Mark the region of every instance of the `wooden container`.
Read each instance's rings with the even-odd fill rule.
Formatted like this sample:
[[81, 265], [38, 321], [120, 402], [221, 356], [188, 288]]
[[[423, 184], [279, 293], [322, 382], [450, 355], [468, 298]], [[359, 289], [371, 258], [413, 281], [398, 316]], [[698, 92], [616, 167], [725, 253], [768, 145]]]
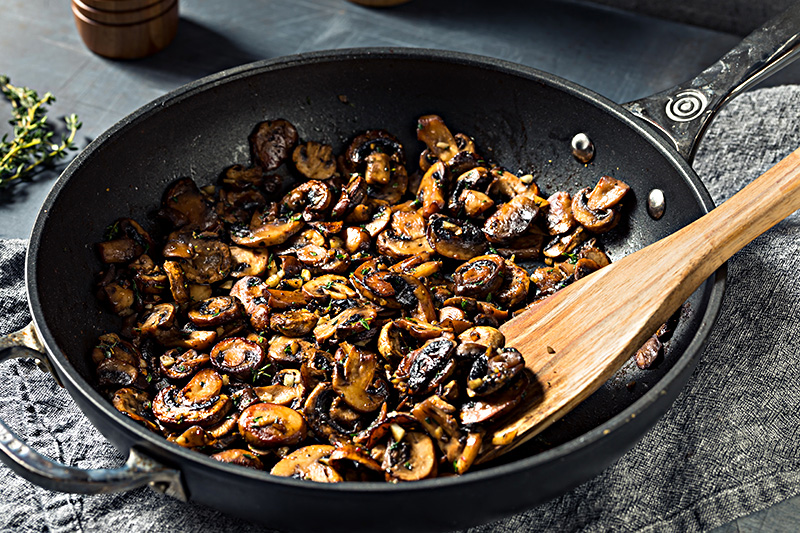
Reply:
[[176, 34], [179, 16], [178, 7], [178, 0], [72, 0], [72, 9], [78, 32], [88, 48], [99, 55], [117, 59], [134, 59], [148, 56], [166, 47], [173, 39]]

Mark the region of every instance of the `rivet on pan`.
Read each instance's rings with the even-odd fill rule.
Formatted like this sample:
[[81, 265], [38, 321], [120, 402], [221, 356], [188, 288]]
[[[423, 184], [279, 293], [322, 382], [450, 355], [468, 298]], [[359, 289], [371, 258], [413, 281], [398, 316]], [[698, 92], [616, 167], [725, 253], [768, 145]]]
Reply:
[[648, 212], [652, 218], [657, 220], [661, 218], [665, 211], [665, 197], [664, 192], [660, 189], [652, 189], [648, 195], [647, 208]]
[[580, 162], [585, 164], [590, 162], [593, 158], [595, 153], [593, 144], [586, 134], [582, 133], [578, 133], [572, 138], [571, 145], [573, 155]]

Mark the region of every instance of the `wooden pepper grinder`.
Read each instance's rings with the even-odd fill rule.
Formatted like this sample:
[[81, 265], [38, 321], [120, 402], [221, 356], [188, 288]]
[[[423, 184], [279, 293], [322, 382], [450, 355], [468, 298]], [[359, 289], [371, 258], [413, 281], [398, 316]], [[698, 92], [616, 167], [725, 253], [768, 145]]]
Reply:
[[167, 46], [175, 36], [179, 19], [178, 0], [72, 0], [72, 9], [78, 32], [88, 48], [99, 55], [116, 59], [132, 59], [145, 57], [155, 53]]

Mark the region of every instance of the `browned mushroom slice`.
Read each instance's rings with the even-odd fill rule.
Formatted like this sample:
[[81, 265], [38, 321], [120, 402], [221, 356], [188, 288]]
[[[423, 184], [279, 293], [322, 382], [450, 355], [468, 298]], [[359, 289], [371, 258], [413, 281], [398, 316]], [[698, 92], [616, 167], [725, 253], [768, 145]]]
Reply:
[[550, 295], [554, 293], [558, 290], [564, 287], [570, 282], [570, 278], [561, 269], [557, 267], [543, 267], [535, 269], [531, 274], [531, 282], [536, 288], [536, 298], [539, 299]]
[[204, 427], [214, 424], [226, 416], [231, 406], [229, 397], [220, 393], [222, 385], [222, 379], [213, 369], [202, 369], [180, 390], [171, 385], [164, 388], [156, 395], [152, 405], [154, 415], [164, 426], [177, 430], [181, 430], [193, 425]]
[[296, 128], [288, 121], [284, 119], [278, 119], [259, 122], [249, 137], [249, 141], [253, 157], [256, 163], [268, 171], [276, 169], [287, 160], [298, 140], [298, 134]]
[[349, 337], [359, 335], [372, 329], [372, 324], [377, 317], [377, 310], [372, 307], [359, 306], [347, 309], [327, 320], [321, 319], [313, 331], [318, 344], [321, 345], [331, 340], [341, 341]]
[[301, 308], [306, 306], [309, 302], [309, 300], [302, 291], [298, 290], [289, 291], [274, 289], [267, 289], [268, 304], [271, 309], [278, 310], [284, 310]]
[[265, 178], [264, 169], [261, 167], [245, 167], [242, 165], [236, 164], [226, 168], [220, 180], [226, 187], [237, 190], [251, 190], [260, 188], [264, 184]]
[[512, 256], [517, 260], [527, 261], [528, 260], [537, 260], [541, 258], [542, 250], [546, 235], [534, 225], [530, 230], [522, 235], [504, 242], [496, 246], [497, 253], [506, 258], [511, 258]]
[[326, 300], [330, 298], [337, 300], [349, 299], [357, 296], [356, 291], [350, 286], [346, 277], [332, 274], [326, 274], [310, 280], [303, 285], [302, 290], [304, 294], [310, 298], [315, 299]]
[[270, 309], [268, 301], [269, 294], [267, 287], [261, 279], [255, 276], [245, 276], [235, 283], [230, 292], [231, 296], [237, 298], [243, 306], [245, 311], [249, 317], [250, 323], [256, 331], [266, 331], [269, 327], [269, 315]]
[[135, 312], [134, 305], [137, 300], [135, 290], [135, 285], [128, 280], [118, 280], [114, 281], [101, 282], [99, 286], [98, 297], [104, 301], [112, 312], [122, 317], [132, 316]]
[[267, 202], [265, 196], [259, 191], [254, 189], [238, 190], [229, 190], [222, 188], [218, 190], [218, 200], [215, 205], [215, 209], [219, 219], [223, 222], [230, 224], [243, 224], [249, 222], [252, 209], [263, 208]]
[[506, 261], [498, 255], [490, 254], [488, 255], [480, 255], [471, 259], [457, 268], [453, 276], [455, 293], [460, 296], [466, 296], [484, 300], [490, 294], [495, 295], [503, 285], [506, 273]]
[[297, 170], [304, 176], [309, 179], [316, 180], [325, 180], [331, 178], [336, 171], [336, 163], [331, 145], [318, 143], [314, 141], [309, 141], [296, 147], [292, 154], [292, 159]]
[[372, 472], [383, 472], [381, 464], [371, 457], [366, 449], [350, 444], [344, 444], [336, 447], [334, 451], [330, 454], [328, 461], [331, 466], [341, 473], [346, 481], [363, 481], [374, 480], [375, 476], [369, 474]]
[[505, 306], [512, 308], [517, 306], [525, 301], [529, 292], [530, 278], [528, 272], [523, 268], [510, 261], [505, 261], [505, 275], [503, 283], [499, 290], [493, 294], [496, 301]]
[[425, 278], [432, 276], [439, 272], [442, 266], [442, 261], [436, 260], [432, 260], [433, 255], [429, 253], [422, 253], [408, 258], [390, 267], [390, 271], [399, 272], [414, 277], [418, 279]]
[[310, 354], [314, 349], [313, 343], [304, 340], [282, 336], [274, 336], [269, 342], [269, 347], [267, 355], [270, 361], [282, 364], [299, 364], [303, 362], [307, 354]]
[[384, 201], [392, 205], [397, 204], [408, 191], [409, 183], [409, 178], [405, 168], [399, 165], [394, 168], [390, 181], [384, 185], [369, 185], [367, 188], [367, 194], [370, 200]]
[[210, 455], [211, 458], [221, 462], [252, 468], [258, 470], [263, 470], [264, 466], [261, 460], [251, 452], [247, 450], [232, 448]]
[[479, 217], [494, 207], [494, 201], [487, 195], [481, 192], [470, 190], [466, 190], [459, 195], [458, 200], [459, 203], [462, 207], [465, 215], [469, 217], [475, 218]]
[[300, 369], [302, 381], [304, 385], [308, 390], [313, 389], [319, 384], [323, 382], [330, 382], [332, 378], [332, 374], [334, 363], [334, 357], [329, 352], [317, 349], [313, 347], [303, 353], [303, 361]]
[[578, 222], [591, 231], [598, 233], [609, 231], [616, 225], [619, 219], [619, 203], [630, 188], [626, 183], [604, 175], [593, 189], [586, 188], [579, 191], [573, 199], [571, 207], [575, 218]]
[[345, 443], [349, 440], [349, 436], [362, 430], [366, 425], [360, 414], [350, 408], [337, 394], [329, 383], [321, 382], [315, 386], [304, 404], [303, 413], [309, 425], [317, 437], [335, 443]]
[[108, 333], [98, 337], [98, 344], [94, 346], [91, 355], [92, 360], [96, 365], [107, 359], [115, 359], [136, 366], [138, 366], [142, 357], [139, 351], [130, 343], [120, 338], [118, 334], [114, 333]]
[[161, 294], [169, 285], [169, 280], [163, 269], [158, 264], [157, 266], [149, 255], [143, 254], [128, 265], [129, 270], [134, 273], [133, 279], [139, 291], [145, 294]]
[[422, 253], [429, 253], [433, 251], [426, 237], [426, 222], [419, 214], [412, 212], [394, 212], [391, 219], [390, 226], [377, 236], [376, 247], [379, 252], [394, 259], [401, 259]]
[[392, 214], [392, 211], [389, 203], [381, 200], [370, 199], [370, 204], [372, 208], [372, 213], [369, 222], [364, 224], [363, 229], [373, 238], [383, 231], [390, 222]]
[[285, 216], [280, 215], [274, 207], [268, 207], [262, 212], [255, 211], [248, 227], [238, 226], [232, 226], [230, 232], [231, 240], [236, 244], [248, 247], [265, 247], [278, 245], [283, 243], [302, 229], [305, 224], [300, 214]]
[[483, 231], [490, 242], [496, 243], [508, 240], [522, 235], [528, 230], [540, 211], [540, 203], [526, 194], [516, 196], [506, 203], [502, 204], [493, 215], [488, 218], [483, 227]]
[[429, 393], [442, 384], [455, 372], [455, 360], [453, 356], [455, 352], [456, 343], [449, 339], [442, 337], [426, 341], [421, 347], [407, 354], [397, 369], [398, 377], [405, 380], [409, 394], [416, 395]]
[[426, 434], [419, 432], [406, 432], [400, 441], [392, 440], [387, 446], [381, 466], [386, 473], [387, 480], [414, 481], [436, 476], [437, 469], [437, 458], [432, 439]]
[[112, 399], [112, 405], [119, 411], [135, 421], [139, 422], [152, 431], [158, 431], [157, 427], [152, 420], [151, 407], [151, 401], [149, 396], [146, 392], [128, 387], [124, 387], [116, 391]]
[[258, 344], [240, 337], [229, 337], [215, 344], [210, 353], [211, 364], [220, 371], [236, 376], [242, 379], [250, 379], [257, 368], [263, 364], [265, 357], [264, 351]]
[[193, 374], [200, 368], [208, 364], [210, 360], [208, 354], [200, 353], [193, 349], [185, 350], [171, 349], [159, 357], [159, 366], [161, 373], [171, 379], [180, 380], [187, 378]]
[[405, 157], [403, 153], [403, 148], [401, 144], [394, 135], [384, 130], [370, 130], [357, 136], [348, 147], [344, 155], [344, 159], [347, 169], [351, 172], [356, 172], [363, 171], [370, 155], [378, 153], [387, 154], [392, 162], [401, 165], [405, 165]]
[[393, 162], [390, 155], [384, 152], [373, 152], [365, 158], [365, 162], [366, 166], [364, 171], [365, 179], [368, 185], [384, 185], [390, 182]]
[[270, 329], [288, 337], [302, 337], [311, 333], [318, 322], [319, 318], [316, 314], [306, 309], [297, 309], [277, 313], [273, 313], [270, 317]]
[[443, 162], [447, 162], [452, 158], [460, 151], [458, 146], [456, 140], [442, 119], [436, 115], [426, 115], [418, 118], [417, 133], [417, 138], [426, 144], [430, 153], [436, 158]]
[[190, 426], [181, 433], [168, 436], [167, 440], [187, 448], [198, 448], [208, 446], [214, 446], [218, 440], [199, 426]]
[[319, 220], [324, 218], [333, 201], [333, 195], [329, 187], [326, 183], [319, 181], [309, 181], [299, 185], [285, 195], [281, 201], [284, 207], [293, 212], [298, 212], [302, 211], [303, 219], [307, 221]]
[[208, 201], [191, 178], [181, 178], [172, 183], [165, 191], [162, 200], [159, 215], [165, 218], [175, 227], [182, 227], [189, 230], [204, 230], [215, 226], [218, 222], [216, 213]]
[[150, 236], [135, 220], [128, 218], [120, 218], [107, 228], [105, 241], [96, 244], [96, 248], [102, 261], [106, 263], [126, 263], [140, 256], [153, 248], [153, 242]]
[[181, 259], [181, 268], [187, 280], [200, 284], [209, 284], [218, 282], [227, 276], [232, 266], [232, 260], [228, 245], [210, 235], [203, 234], [197, 237], [183, 233], [173, 233], [163, 251], [165, 257]]
[[317, 444], [300, 448], [287, 455], [272, 468], [270, 473], [277, 476], [290, 477], [319, 482], [339, 482], [343, 480], [341, 475], [327, 463], [327, 459], [335, 449], [333, 445]]
[[344, 218], [352, 212], [358, 206], [364, 203], [367, 197], [367, 187], [366, 182], [362, 176], [356, 174], [342, 190], [339, 198], [332, 207], [330, 218], [335, 220]]
[[434, 214], [429, 219], [426, 231], [426, 238], [431, 247], [442, 256], [459, 260], [466, 260], [482, 254], [487, 250], [488, 244], [483, 231], [469, 222], [439, 214]]
[[512, 380], [524, 367], [525, 362], [518, 350], [511, 348], [503, 348], [496, 351], [486, 351], [474, 360], [467, 377], [467, 393], [469, 397], [484, 396], [494, 393]]
[[464, 311], [469, 315], [480, 315], [489, 316], [500, 322], [504, 321], [509, 317], [509, 312], [498, 308], [494, 304], [468, 297], [463, 297], [457, 296], [445, 299], [442, 305], [455, 307]]
[[609, 265], [611, 262], [606, 254], [596, 246], [596, 239], [591, 239], [584, 244], [579, 250], [577, 255], [578, 259], [588, 259], [597, 264], [599, 268], [602, 268]]
[[466, 313], [463, 309], [452, 306], [443, 306], [438, 311], [438, 320], [441, 327], [451, 330], [457, 335], [474, 325], [468, 318]]
[[358, 411], [366, 413], [376, 411], [387, 399], [390, 392], [387, 383], [383, 380], [375, 379], [378, 361], [375, 354], [344, 342], [335, 355], [335, 361], [332, 378], [332, 388], [339, 394], [349, 406]]
[[447, 169], [441, 161], [433, 165], [423, 176], [417, 194], [417, 200], [423, 205], [420, 209], [420, 214], [425, 218], [444, 210], [447, 204], [445, 200], [445, 193], [447, 186]]
[[96, 368], [96, 375], [98, 384], [102, 387], [127, 386], [133, 386], [142, 389], [146, 388], [147, 382], [145, 378], [141, 375], [137, 366], [115, 359], [107, 359], [100, 362]]
[[177, 316], [177, 306], [169, 302], [154, 305], [139, 325], [138, 328], [143, 334], [153, 334], [158, 330], [166, 330], [174, 327]]
[[571, 253], [580, 245], [588, 239], [590, 235], [582, 226], [578, 226], [569, 233], [557, 236], [544, 246], [543, 255], [547, 258], [554, 258]]
[[505, 346], [505, 338], [502, 332], [495, 328], [486, 326], [476, 326], [464, 331], [458, 337], [458, 341], [478, 344], [483, 346], [492, 350], [497, 350]]
[[550, 235], [564, 234], [569, 232], [578, 224], [572, 214], [572, 198], [568, 192], [561, 191], [555, 193], [548, 198], [548, 204], [544, 209], [544, 225]]
[[448, 334], [452, 331], [446, 327], [439, 325], [435, 325], [429, 322], [410, 317], [393, 320], [394, 324], [399, 328], [407, 332], [412, 337], [419, 340], [427, 340], [443, 336]]
[[170, 291], [174, 299], [177, 303], [182, 305], [191, 301], [191, 296], [189, 292], [185, 274], [181, 265], [178, 261], [171, 261], [169, 260], [164, 262], [163, 267], [169, 282]]
[[241, 313], [236, 299], [231, 296], [216, 296], [204, 300], [188, 311], [188, 317], [193, 323], [199, 327], [215, 327], [225, 323], [230, 322], [240, 317]]
[[652, 335], [645, 343], [635, 354], [634, 359], [638, 367], [642, 369], [646, 369], [651, 367], [662, 353], [663, 346], [657, 335]]
[[473, 398], [465, 402], [461, 407], [459, 415], [462, 424], [467, 425], [481, 424], [491, 419], [496, 419], [511, 411], [515, 407], [527, 396], [530, 379], [526, 372], [521, 372], [518, 377], [505, 387], [490, 395], [478, 398]]
[[261, 448], [283, 446], [296, 444], [304, 439], [307, 433], [306, 423], [302, 415], [297, 411], [288, 407], [269, 403], [256, 403], [246, 408], [241, 414], [238, 422], [240, 434], [248, 444]]
[[494, 196], [498, 195], [509, 199], [519, 195], [531, 195], [538, 196], [539, 190], [535, 183], [526, 184], [517, 176], [502, 168], [495, 168], [490, 171], [494, 179], [488, 191], [490, 195]]
[[574, 267], [573, 276], [576, 281], [599, 269], [600, 267], [597, 263], [590, 259], [585, 258], [581, 258], [575, 263]]
[[479, 433], [468, 433], [460, 428], [455, 416], [457, 412], [456, 408], [438, 396], [434, 394], [419, 403], [412, 409], [412, 414], [419, 422], [440, 448], [448, 463], [452, 464], [456, 473], [461, 474], [467, 471], [475, 459], [480, 448], [481, 438]]
[[271, 385], [258, 387], [254, 387], [253, 390], [258, 399], [263, 402], [286, 406], [296, 409], [301, 407], [305, 398], [306, 389], [302, 382], [302, 378], [300, 370], [296, 369], [283, 369], [274, 376]]
[[485, 167], [480, 166], [471, 169], [459, 175], [453, 185], [448, 204], [448, 208], [452, 214], [457, 214], [464, 206], [462, 196], [465, 192], [470, 191], [484, 193], [492, 182], [493, 176]]

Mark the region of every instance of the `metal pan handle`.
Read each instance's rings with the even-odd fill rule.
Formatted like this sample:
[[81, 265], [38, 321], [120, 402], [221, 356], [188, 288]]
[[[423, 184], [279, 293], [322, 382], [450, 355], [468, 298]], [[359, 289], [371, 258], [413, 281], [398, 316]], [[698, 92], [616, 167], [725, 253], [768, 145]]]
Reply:
[[[184, 501], [188, 500], [178, 471], [168, 468], [132, 448], [125, 464], [117, 469], [95, 469], [85, 470], [60, 464], [45, 457], [32, 449], [0, 420], [0, 459], [16, 473], [27, 480], [49, 490], [74, 493], [93, 494], [120, 492], [148, 485], [155, 490]], [[23, 329], [0, 338], [0, 363], [19, 357], [36, 359], [37, 365], [55, 375], [32, 322]]]
[[749, 35], [739, 44], [714, 64], [689, 81], [667, 90], [642, 99], [622, 104], [631, 112], [655, 126], [673, 143], [680, 154], [691, 163], [695, 155], [698, 143], [716, 113], [732, 98], [787, 65], [796, 58], [800, 49], [800, 1], [792, 7]]

